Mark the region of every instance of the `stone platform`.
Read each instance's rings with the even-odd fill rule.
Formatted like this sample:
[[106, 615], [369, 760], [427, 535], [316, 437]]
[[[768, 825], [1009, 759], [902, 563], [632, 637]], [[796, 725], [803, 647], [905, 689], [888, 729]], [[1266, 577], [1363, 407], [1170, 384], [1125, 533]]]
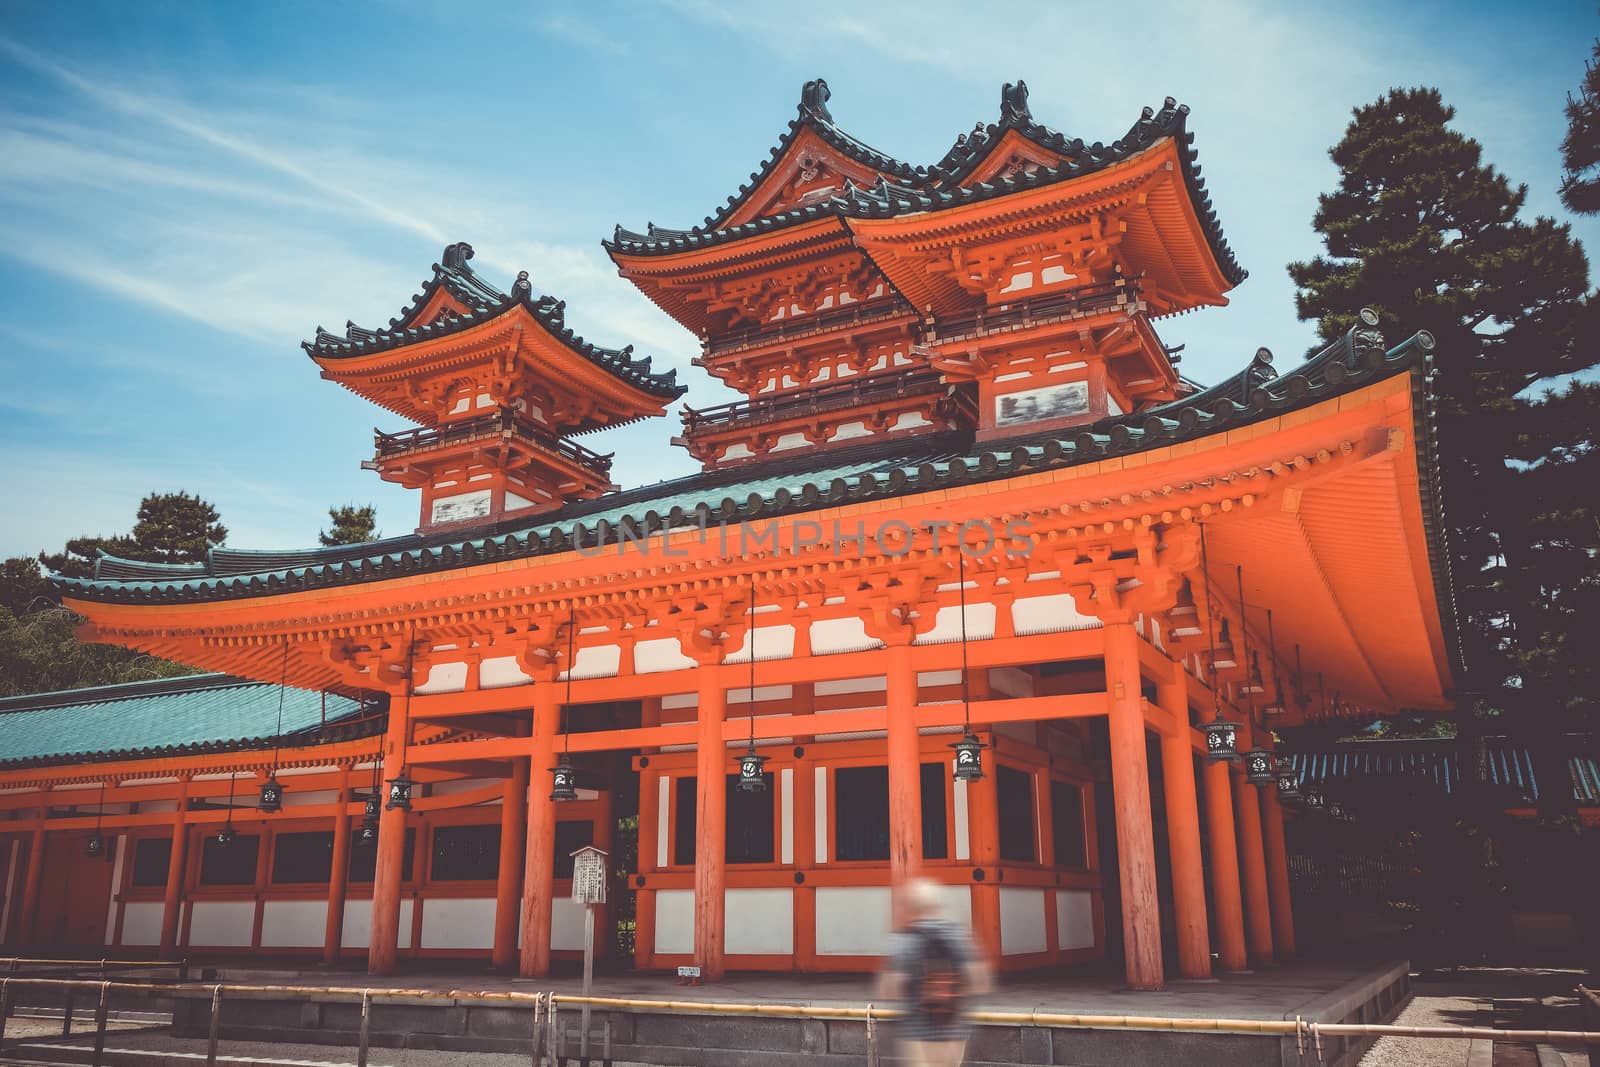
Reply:
[[[352, 1058], [360, 1023], [360, 1006], [347, 998], [319, 997], [317, 988], [385, 988], [427, 991], [431, 994], [402, 1002], [373, 1001], [370, 1023], [372, 1047], [528, 1053], [534, 1013], [527, 1007], [450, 995], [462, 990], [580, 993], [581, 981], [568, 974], [531, 982], [464, 971], [419, 970], [379, 981], [358, 972], [323, 968], [283, 969], [225, 963], [204, 971], [204, 980], [232, 985], [305, 987], [309, 992], [295, 999], [224, 1000], [220, 1036], [227, 1041], [265, 1041], [344, 1045], [328, 1059]], [[997, 989], [973, 1006], [979, 1010], [1157, 1018], [1387, 1022], [1395, 1017], [1410, 997], [1409, 968], [1403, 960], [1378, 964], [1294, 963], [1202, 982], [1173, 981], [1163, 992], [1141, 993], [1120, 988], [1114, 975], [1074, 973], [1003, 976]], [[736, 1017], [700, 1012], [681, 1003], [672, 1010], [648, 1007], [595, 1008], [593, 1027], [609, 1023], [617, 1061], [711, 1067], [759, 1063], [765, 1067], [852, 1067], [868, 1062], [866, 1024], [859, 1020], [814, 1019], [774, 1014]], [[1232, 1067], [1317, 1063], [1314, 1053], [1302, 1062], [1293, 1036], [1141, 1030], [1136, 1021], [1127, 1029], [1091, 1029], [1009, 1024], [979, 1026], [969, 1047], [967, 1064], [1136, 1064]], [[594, 995], [634, 1000], [809, 1007], [864, 1007], [872, 998], [872, 981], [865, 976], [734, 975], [715, 985], [685, 987], [669, 976], [626, 973], [596, 977]], [[204, 1038], [209, 1024], [209, 997], [170, 999], [175, 1037]], [[1321, 1053], [1325, 1067], [1353, 1065], [1369, 1043], [1327, 1042]], [[890, 1027], [880, 1026], [880, 1062], [889, 1063]], [[577, 1027], [577, 1010], [562, 1010], [563, 1026]]]

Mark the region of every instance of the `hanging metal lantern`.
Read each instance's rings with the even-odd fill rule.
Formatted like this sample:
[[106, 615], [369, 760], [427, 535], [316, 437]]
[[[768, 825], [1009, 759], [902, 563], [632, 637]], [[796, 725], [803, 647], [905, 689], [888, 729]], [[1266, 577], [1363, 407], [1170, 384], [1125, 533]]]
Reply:
[[389, 781], [386, 808], [407, 811], [411, 810], [411, 803], [413, 784], [403, 768], [395, 778]]
[[86, 846], [86, 854], [91, 857], [99, 857], [105, 852], [105, 842], [100, 833], [96, 832], [89, 837]]
[[1309, 811], [1323, 811], [1326, 805], [1326, 798], [1320, 789], [1306, 789], [1302, 795], [1302, 802]]
[[230, 823], [225, 825], [215, 836], [216, 845], [220, 848], [226, 848], [232, 845], [236, 837], [236, 833]]
[[763, 793], [768, 789], [763, 770], [763, 765], [769, 758], [759, 754], [752, 743], [748, 751], [738, 757], [739, 771], [738, 788], [741, 792], [754, 793]]
[[1327, 809], [1329, 816], [1334, 819], [1343, 821], [1347, 818], [1347, 814], [1342, 804], [1337, 801], [1333, 801], [1328, 804]]
[[550, 768], [553, 774], [553, 788], [550, 796], [550, 800], [561, 802], [577, 800], [576, 781], [576, 771], [566, 754], [562, 754], [556, 767]]
[[363, 819], [361, 824], [356, 833], [356, 844], [360, 847], [368, 847], [377, 843], [379, 830], [377, 819], [373, 817], [368, 817]]
[[367, 795], [364, 799], [364, 820], [376, 821], [381, 816], [381, 800], [377, 793]]
[[1280, 798], [1287, 799], [1294, 799], [1299, 798], [1300, 794], [1298, 773], [1286, 765], [1277, 772], [1277, 786]]
[[1251, 750], [1244, 755], [1246, 780], [1258, 785], [1274, 782], [1274, 761], [1272, 753], [1267, 750], [1258, 748]]
[[970, 781], [984, 778], [982, 765], [981, 752], [985, 745], [973, 734], [967, 732], [960, 741], [950, 744], [956, 754], [953, 776], [956, 781]]
[[283, 788], [274, 775], [262, 783], [258, 805], [259, 810], [266, 813], [275, 813], [282, 809], [283, 797]]
[[1233, 761], [1239, 758], [1237, 747], [1237, 723], [1222, 719], [1219, 711], [1215, 719], [1201, 725], [1206, 737], [1207, 757], [1213, 761]]

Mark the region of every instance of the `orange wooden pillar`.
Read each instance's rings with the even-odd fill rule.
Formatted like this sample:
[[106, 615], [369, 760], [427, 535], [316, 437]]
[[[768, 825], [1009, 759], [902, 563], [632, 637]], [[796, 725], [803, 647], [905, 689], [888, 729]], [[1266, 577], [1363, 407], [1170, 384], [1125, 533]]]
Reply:
[[1138, 636], [1131, 621], [1106, 621], [1104, 627], [1106, 680], [1109, 697], [1108, 723], [1121, 892], [1126, 978], [1131, 989], [1160, 990], [1164, 983], [1156, 870], [1138, 653]]
[[[997, 770], [992, 761], [983, 778], [968, 781], [962, 786], [966, 791], [970, 861], [974, 866], [985, 870], [984, 880], [973, 882], [970, 890], [974, 936], [978, 947], [984, 954], [990, 966], [998, 970], [1003, 958], [1001, 936], [999, 882], [997, 878], [999, 859], [999, 822], [996, 780]], [[992, 696], [988, 671], [980, 669], [973, 672], [969, 682], [971, 697], [975, 700], [987, 700]]]
[[1185, 978], [1211, 977], [1210, 946], [1193, 756], [1188, 723], [1187, 685], [1181, 665], [1173, 664], [1170, 681], [1158, 685], [1158, 702], [1174, 719], [1177, 727], [1161, 737], [1162, 766], [1175, 919], [1179, 975]]
[[177, 957], [182, 897], [187, 861], [187, 849], [189, 834], [187, 819], [188, 796], [190, 787], [190, 779], [186, 776], [181, 780], [177, 793], [177, 807], [173, 818], [172, 837], [166, 886], [159, 948], [161, 959], [172, 959]]
[[726, 712], [726, 696], [721, 669], [714, 665], [703, 665], [699, 671], [697, 751], [697, 807], [694, 897], [694, 959], [703, 980], [719, 981], [725, 974], [724, 945], [726, 897], [726, 778], [728, 771], [728, 750], [722, 733]]
[[1266, 863], [1274, 942], [1279, 960], [1289, 960], [1295, 955], [1295, 933], [1282, 810], [1275, 784], [1261, 789], [1261, 809], [1265, 835]]
[[528, 759], [515, 759], [510, 776], [505, 781], [501, 804], [501, 829], [495, 902], [495, 918], [491, 966], [500, 971], [511, 971], [520, 964], [517, 946], [524, 867], [524, 854], [529, 798], [530, 769]]
[[348, 808], [352, 800], [352, 790], [349, 784], [349, 770], [341, 774], [342, 783], [338, 795], [338, 815], [334, 818], [332, 864], [325, 927], [323, 958], [326, 963], [332, 964], [338, 961], [342, 949], [344, 918], [348, 884], [348, 875], [351, 840], [351, 823]]
[[887, 652], [886, 702], [887, 706], [887, 752], [889, 800], [891, 881], [895, 885], [901, 885], [920, 868], [922, 858], [920, 776], [920, 741], [916, 715], [918, 683], [911, 655], [912, 631], [906, 628], [892, 636]]
[[1239, 774], [1234, 779], [1235, 805], [1240, 863], [1246, 911], [1246, 936], [1251, 957], [1256, 963], [1269, 963], [1273, 961], [1272, 927], [1265, 865], [1260, 804], [1256, 787]]
[[1210, 852], [1211, 880], [1216, 943], [1220, 966], [1225, 971], [1245, 971], [1248, 965], [1239, 874], [1240, 870], [1234, 820], [1230, 764], [1206, 760], [1204, 773], [1208, 840]]
[[556, 803], [551, 798], [552, 781], [550, 771], [556, 761], [556, 738], [560, 712], [553, 672], [548, 677], [535, 682], [527, 790], [526, 838], [521, 904], [521, 937], [519, 973], [522, 977], [541, 977], [549, 974], [552, 931]]
[[44, 863], [45, 843], [44, 827], [47, 810], [41, 807], [38, 813], [38, 821], [32, 833], [27, 854], [27, 867], [17, 926], [17, 943], [22, 946], [33, 946], [38, 944], [36, 924]]
[[[401, 884], [407, 817], [406, 810], [390, 807], [385, 798], [381, 815], [374, 875], [368, 966], [371, 975], [388, 975], [395, 970], [397, 957]], [[383, 744], [383, 775], [386, 781], [402, 772], [411, 734], [407, 708], [402, 700], [391, 700], [388, 727]]]

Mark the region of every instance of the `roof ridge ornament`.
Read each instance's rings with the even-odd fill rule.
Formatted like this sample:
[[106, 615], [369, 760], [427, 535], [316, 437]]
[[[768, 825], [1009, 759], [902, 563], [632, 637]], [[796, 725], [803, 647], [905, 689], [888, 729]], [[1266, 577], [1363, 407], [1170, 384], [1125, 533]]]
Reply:
[[531, 299], [532, 293], [532, 287], [528, 271], [522, 269], [517, 275], [512, 287], [511, 295], [514, 300], [522, 300]]
[[456, 270], [466, 269], [466, 262], [473, 257], [474, 251], [471, 245], [465, 242], [456, 242], [446, 247], [442, 257], [442, 265], [445, 269]]
[[828, 122], [832, 122], [832, 116], [826, 105], [831, 96], [831, 92], [825, 80], [818, 78], [803, 85], [799, 107], [801, 116], [811, 115]]
[[1025, 82], [1020, 79], [1015, 84], [1004, 83], [1001, 93], [1001, 119], [1003, 123], [1013, 119], [1022, 122], [1031, 122], [1032, 117], [1028, 102], [1029, 92]]

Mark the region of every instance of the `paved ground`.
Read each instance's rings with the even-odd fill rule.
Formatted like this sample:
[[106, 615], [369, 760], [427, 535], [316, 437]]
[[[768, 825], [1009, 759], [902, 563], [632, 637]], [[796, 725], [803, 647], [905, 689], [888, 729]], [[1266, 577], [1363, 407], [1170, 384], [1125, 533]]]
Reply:
[[[1573, 988], [1583, 977], [1575, 971], [1532, 969], [1479, 969], [1452, 974], [1437, 973], [1420, 976], [1413, 983], [1414, 999], [1398, 1020], [1403, 1024], [1441, 1026], [1489, 1026], [1500, 1029], [1577, 1030], [1580, 1024]], [[1360, 1062], [1365, 1067], [1543, 1067], [1537, 1046], [1496, 1041], [1489, 1050], [1484, 1043], [1450, 1039], [1383, 1038]], [[1587, 1067], [1587, 1052], [1576, 1047], [1545, 1049], [1547, 1064], [1552, 1054], [1567, 1067]]]

